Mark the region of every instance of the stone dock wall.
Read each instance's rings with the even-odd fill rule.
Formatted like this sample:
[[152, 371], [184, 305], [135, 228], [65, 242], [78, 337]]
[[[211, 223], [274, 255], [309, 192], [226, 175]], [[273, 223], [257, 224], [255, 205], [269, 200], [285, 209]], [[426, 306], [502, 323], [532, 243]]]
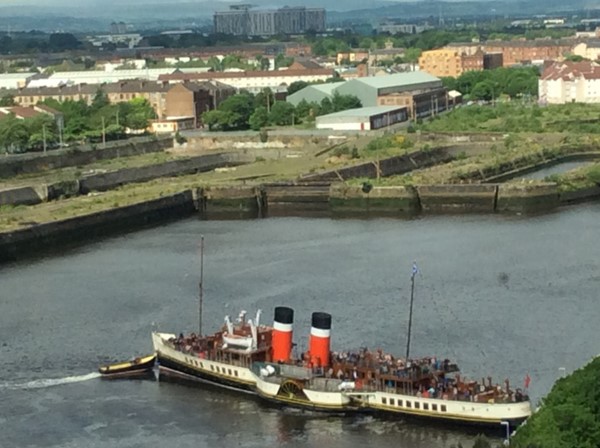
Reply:
[[70, 197], [88, 193], [92, 191], [105, 191], [117, 188], [126, 184], [142, 182], [164, 177], [172, 177], [209, 171], [219, 167], [232, 166], [253, 162], [254, 158], [249, 155], [234, 153], [218, 153], [216, 154], [207, 154], [195, 157], [177, 160], [146, 166], [122, 169], [110, 172], [90, 175], [74, 180], [57, 182], [53, 184], [47, 184], [21, 187], [7, 190], [0, 190], [0, 205], [32, 205], [57, 199], [61, 197]]
[[0, 178], [9, 178], [21, 174], [36, 173], [60, 168], [84, 165], [98, 161], [122, 157], [126, 157], [156, 152], [161, 152], [173, 146], [173, 139], [169, 137], [153, 138], [147, 137], [143, 138], [136, 138], [125, 141], [111, 142], [104, 148], [99, 145], [83, 145], [76, 147], [53, 150], [46, 153], [31, 153], [11, 155], [0, 157]]
[[255, 186], [227, 187], [187, 190], [167, 197], [56, 222], [38, 225], [0, 234], [0, 261], [15, 260], [51, 247], [59, 247], [105, 235], [164, 221], [195, 215], [205, 219], [249, 219], [273, 216], [376, 217], [409, 217], [419, 214], [470, 213], [535, 213], [551, 211], [565, 203], [600, 197], [600, 187], [560, 195], [556, 184], [484, 184], [377, 187], [365, 186], [350, 186], [340, 182], [331, 185], [326, 183], [270, 184]]

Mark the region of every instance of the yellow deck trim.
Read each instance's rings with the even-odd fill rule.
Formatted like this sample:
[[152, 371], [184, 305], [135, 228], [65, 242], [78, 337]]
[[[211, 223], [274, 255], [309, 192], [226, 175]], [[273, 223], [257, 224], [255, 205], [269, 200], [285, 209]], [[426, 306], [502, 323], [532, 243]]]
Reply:
[[[212, 375], [212, 376], [225, 379], [242, 384], [249, 385], [255, 385], [256, 383], [252, 381], [244, 380], [234, 376], [224, 375], [218, 372], [208, 369], [202, 368], [198, 366], [192, 365], [186, 363], [185, 366], [194, 370]], [[161, 353], [160, 357], [166, 358], [174, 362], [175, 362], [181, 365], [182, 361]], [[247, 369], [249, 368], [238, 366], [233, 366], [225, 364], [228, 368]], [[199, 358], [199, 362], [203, 362], [207, 360], [202, 360]], [[209, 360], [207, 361], [214, 362], [218, 362]]]
[[394, 407], [389, 405], [369, 404], [368, 407], [369, 407], [383, 411], [390, 411], [401, 414], [408, 414], [431, 417], [451, 419], [452, 420], [463, 420], [486, 423], [495, 423], [499, 424], [503, 419], [493, 418], [474, 417], [451, 413], [438, 411], [434, 411], [416, 410], [411, 408], [399, 407]]

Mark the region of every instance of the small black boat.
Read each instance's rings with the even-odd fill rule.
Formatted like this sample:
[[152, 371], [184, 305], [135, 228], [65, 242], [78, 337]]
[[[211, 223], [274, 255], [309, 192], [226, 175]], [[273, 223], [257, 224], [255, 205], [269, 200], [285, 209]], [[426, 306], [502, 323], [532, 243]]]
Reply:
[[134, 358], [133, 360], [99, 367], [99, 372], [103, 378], [113, 378], [131, 376], [136, 376], [149, 373], [153, 370], [155, 364], [156, 356], [157, 355], [153, 354], [147, 356]]

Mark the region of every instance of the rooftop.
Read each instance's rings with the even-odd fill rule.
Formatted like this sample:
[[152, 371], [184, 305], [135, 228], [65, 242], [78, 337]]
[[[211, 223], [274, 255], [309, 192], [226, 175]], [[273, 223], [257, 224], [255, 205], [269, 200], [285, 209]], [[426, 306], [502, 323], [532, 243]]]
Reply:
[[405, 106], [373, 106], [371, 107], [366, 107], [346, 110], [320, 116], [317, 118], [329, 117], [368, 117], [381, 114], [390, 113], [405, 108]]
[[394, 74], [383, 76], [365, 77], [357, 78], [354, 80], [365, 84], [371, 87], [380, 89], [392, 87], [396, 87], [400, 85], [407, 85], [424, 83], [429, 82], [438, 82], [442, 80], [426, 72], [420, 71], [415, 71], [413, 72], [407, 72]]

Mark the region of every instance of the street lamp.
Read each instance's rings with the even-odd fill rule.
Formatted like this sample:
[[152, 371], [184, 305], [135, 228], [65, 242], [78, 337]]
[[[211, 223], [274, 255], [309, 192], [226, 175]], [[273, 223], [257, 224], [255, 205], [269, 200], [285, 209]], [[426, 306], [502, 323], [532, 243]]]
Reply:
[[510, 433], [510, 422], [506, 421], [501, 421], [501, 425], [505, 427], [506, 431], [506, 437], [505, 435], [504, 445], [507, 446], [509, 445]]

